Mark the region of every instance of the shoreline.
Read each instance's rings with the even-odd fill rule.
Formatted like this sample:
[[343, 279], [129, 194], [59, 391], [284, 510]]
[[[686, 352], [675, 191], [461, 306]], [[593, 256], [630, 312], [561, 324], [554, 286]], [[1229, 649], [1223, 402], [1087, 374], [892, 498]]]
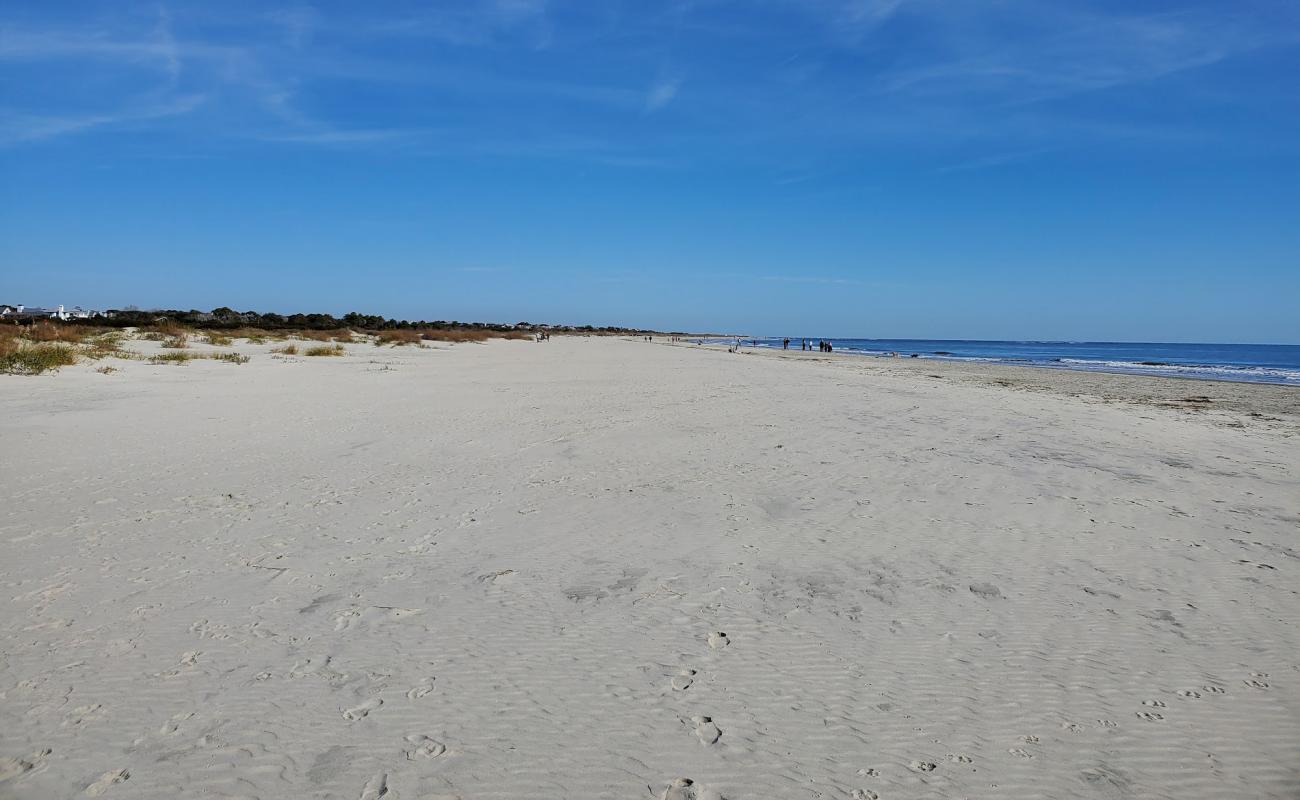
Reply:
[[[1300, 433], [1300, 387], [1281, 384], [1167, 376], [942, 359], [877, 357], [856, 353], [824, 353], [745, 347], [737, 355], [842, 365], [873, 374], [907, 375], [984, 386], [1042, 392], [1103, 402], [1124, 402], [1184, 410], [1195, 413], [1223, 412], [1246, 417], [1251, 423], [1279, 423]], [[727, 352], [726, 344], [662, 343], [667, 345]]]

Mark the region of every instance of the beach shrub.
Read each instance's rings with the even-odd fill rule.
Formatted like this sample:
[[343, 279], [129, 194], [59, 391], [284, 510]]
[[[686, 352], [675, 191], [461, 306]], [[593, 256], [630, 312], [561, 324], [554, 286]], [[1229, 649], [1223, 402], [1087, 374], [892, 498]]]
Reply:
[[82, 326], [70, 325], [48, 321], [39, 321], [25, 329], [25, 338], [35, 342], [52, 342], [79, 343], [95, 330]]
[[284, 355], [297, 355], [299, 352], [299, 347], [295, 344], [291, 343], [271, 350], [272, 353]]
[[214, 346], [229, 346], [234, 342], [231, 336], [215, 331], [208, 331], [203, 335], [207, 343]]
[[190, 361], [199, 357], [191, 353], [185, 352], [171, 352], [156, 354], [149, 359], [149, 363], [157, 365], [171, 364], [176, 365], [186, 365]]
[[215, 360], [236, 364], [242, 364], [247, 363], [251, 360], [250, 356], [236, 352], [228, 352], [209, 355], [209, 357]]
[[414, 344], [419, 344], [422, 338], [419, 332], [411, 330], [387, 330], [376, 333], [375, 345], [380, 346], [386, 345], [398, 346], [402, 346]]
[[111, 331], [85, 340], [82, 353], [95, 361], [108, 357], [131, 358], [131, 353], [123, 348], [124, 335], [117, 331]]
[[0, 372], [19, 375], [37, 375], [66, 366], [74, 365], [77, 359], [76, 350], [64, 344], [55, 342], [44, 342], [32, 344], [22, 344], [6, 339], [0, 346]]
[[305, 355], [317, 357], [322, 356], [341, 356], [346, 354], [346, 349], [340, 344], [334, 344], [332, 345], [323, 345], [310, 347], [305, 351]]

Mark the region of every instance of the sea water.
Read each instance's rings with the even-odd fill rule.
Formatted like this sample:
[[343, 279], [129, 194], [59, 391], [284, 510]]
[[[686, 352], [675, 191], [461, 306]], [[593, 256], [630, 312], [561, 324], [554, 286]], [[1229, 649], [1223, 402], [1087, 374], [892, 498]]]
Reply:
[[[1074, 370], [1156, 375], [1185, 378], [1266, 383], [1300, 386], [1300, 345], [1015, 341], [823, 338], [811, 337], [809, 342], [830, 341], [835, 352], [877, 356], [985, 362]], [[784, 336], [741, 340], [745, 347], [781, 348]], [[791, 348], [798, 350], [800, 338], [791, 337]]]

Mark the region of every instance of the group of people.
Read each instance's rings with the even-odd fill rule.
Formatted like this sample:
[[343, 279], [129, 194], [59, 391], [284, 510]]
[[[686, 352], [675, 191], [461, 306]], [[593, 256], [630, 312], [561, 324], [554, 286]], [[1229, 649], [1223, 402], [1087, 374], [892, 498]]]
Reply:
[[[821, 340], [816, 344], [819, 350], [826, 353], [833, 352], [833, 346], [829, 341]], [[802, 339], [800, 341], [802, 351], [811, 351], [813, 348], [813, 344], [810, 340]], [[785, 338], [783, 341], [783, 349], [789, 349], [791, 339]]]
[[549, 332], [542, 331], [537, 333], [535, 341], [539, 342], [548, 340], [552, 337]]

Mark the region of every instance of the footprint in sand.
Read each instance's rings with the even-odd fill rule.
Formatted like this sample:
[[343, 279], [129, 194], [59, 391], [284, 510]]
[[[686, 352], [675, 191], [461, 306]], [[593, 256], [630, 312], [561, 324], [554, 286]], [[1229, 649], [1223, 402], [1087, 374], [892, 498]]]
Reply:
[[430, 677], [424, 679], [417, 685], [411, 689], [406, 693], [406, 697], [412, 701], [420, 699], [428, 695], [433, 691], [436, 678]]
[[711, 745], [715, 743], [720, 739], [722, 732], [714, 722], [711, 717], [703, 716], [692, 717], [692, 721], [696, 725], [695, 732], [703, 745]]
[[871, 790], [858, 788], [852, 791], [851, 796], [852, 800], [879, 800], [879, 794]]
[[937, 764], [932, 762], [915, 760], [909, 763], [910, 768], [915, 771], [925, 773], [931, 772], [937, 769]]
[[1142, 701], [1142, 705], [1155, 708], [1163, 708], [1167, 707], [1167, 704], [1159, 700], [1150, 699]]
[[1101, 727], [1110, 728], [1114, 728], [1118, 727], [1118, 722], [1110, 720], [1104, 719], [1097, 720], [1097, 725]]
[[408, 760], [415, 760], [419, 758], [435, 758], [442, 755], [446, 752], [446, 747], [442, 743], [422, 734], [412, 734], [405, 737], [407, 742], [414, 745], [414, 749], [407, 751], [406, 756]]
[[19, 758], [0, 758], [0, 782], [9, 780], [44, 767], [53, 750], [47, 748], [39, 750], [27, 756]]
[[948, 754], [947, 759], [956, 763], [972, 763], [973, 759], [970, 757], [963, 754]]
[[721, 794], [714, 790], [700, 786], [688, 778], [678, 778], [671, 782], [665, 790], [659, 796], [660, 800], [727, 800]]
[[1269, 677], [1269, 673], [1259, 672], [1252, 672], [1250, 678], [1243, 681], [1246, 686], [1258, 689], [1266, 689], [1270, 688], [1270, 684], [1265, 679]]
[[1162, 721], [1166, 718], [1162, 714], [1153, 712], [1137, 712], [1136, 716], [1146, 721], [1155, 722]]
[[857, 775], [865, 777], [879, 777], [880, 775], [879, 771], [873, 768], [864, 768], [857, 771]]
[[343, 711], [343, 717], [350, 721], [354, 721], [359, 720], [365, 717], [371, 712], [381, 706], [383, 702], [382, 698], [374, 697], [355, 707]]
[[708, 644], [711, 649], [720, 649], [730, 645], [730, 640], [726, 633], [722, 632], [710, 632], [708, 635]]
[[1020, 741], [1029, 744], [1035, 744], [1039, 743], [1039, 738], [1035, 736], [1029, 735], [1025, 735], [1020, 737]]
[[364, 786], [358, 800], [396, 800], [397, 794], [388, 787], [386, 774], [380, 773], [369, 779]]
[[1181, 697], [1188, 699], [1199, 699], [1203, 696], [1199, 691], [1191, 689], [1183, 689], [1177, 691], [1176, 694]]
[[1226, 694], [1226, 689], [1216, 686], [1205, 685], [1201, 690], [1208, 694]]
[[130, 774], [128, 770], [124, 769], [120, 769], [107, 772], [102, 775], [85, 789], [85, 794], [92, 797], [102, 795], [114, 785], [123, 783], [130, 778]]
[[684, 691], [690, 688], [694, 681], [694, 677], [697, 673], [695, 669], [684, 669], [671, 679], [671, 689], [678, 691]]
[[1007, 751], [1012, 755], [1022, 758], [1028, 759], [1035, 758], [1032, 754], [1021, 748], [1012, 748]]
[[185, 712], [174, 715], [159, 729], [159, 736], [171, 735], [177, 733], [182, 723], [195, 716], [194, 712]]

